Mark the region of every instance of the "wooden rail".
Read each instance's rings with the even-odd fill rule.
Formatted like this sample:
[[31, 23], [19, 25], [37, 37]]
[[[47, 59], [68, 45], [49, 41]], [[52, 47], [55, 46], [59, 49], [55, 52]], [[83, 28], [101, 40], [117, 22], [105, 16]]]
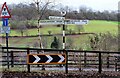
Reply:
[[[97, 72], [101, 73], [102, 72], [102, 68], [112, 68], [116, 70], [117, 71], [120, 66], [120, 52], [116, 52], [100, 51], [87, 51], [71, 50], [63, 50], [49, 49], [45, 49], [31, 48], [27, 48], [11, 47], [2, 47], [2, 60], [0, 60], [0, 64], [1, 62], [3, 66], [4, 66], [8, 65], [7, 54], [7, 50], [5, 49], [8, 49], [9, 57], [9, 66], [10, 64], [12, 68], [13, 67], [19, 65], [26, 65], [29, 73], [30, 71], [30, 66], [34, 66], [35, 65], [31, 65], [27, 64], [26, 59], [27, 61], [27, 54], [33, 54], [33, 53], [35, 54], [42, 53], [43, 50], [46, 53], [62, 53], [66, 52], [67, 54], [67, 62], [65, 66], [67, 67], [66, 69], [68, 72], [68, 68], [71, 67], [85, 68], [87, 67], [94, 68], [98, 68], [99, 71]], [[48, 67], [58, 67], [58, 65], [45, 65]], [[38, 65], [35, 66], [38, 67]]]

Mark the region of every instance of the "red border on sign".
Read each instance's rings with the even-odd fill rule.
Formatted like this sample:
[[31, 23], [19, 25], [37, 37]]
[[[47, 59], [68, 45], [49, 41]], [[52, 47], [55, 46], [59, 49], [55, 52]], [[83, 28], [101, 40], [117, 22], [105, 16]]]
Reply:
[[[6, 3], [6, 1], [3, 5], [1, 10], [0, 11], [0, 18], [11, 18], [11, 16], [10, 11], [9, 11], [7, 6]], [[1, 16], [2, 11], [4, 7], [5, 6], [8, 12], [9, 16]]]

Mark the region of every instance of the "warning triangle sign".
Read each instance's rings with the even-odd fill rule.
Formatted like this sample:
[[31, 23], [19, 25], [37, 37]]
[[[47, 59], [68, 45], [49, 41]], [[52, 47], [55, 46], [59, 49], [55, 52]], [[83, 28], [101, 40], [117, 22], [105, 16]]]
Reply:
[[6, 4], [6, 2], [5, 2], [2, 7], [1, 11], [0, 12], [0, 17], [3, 18], [11, 18], [11, 17], [10, 13]]

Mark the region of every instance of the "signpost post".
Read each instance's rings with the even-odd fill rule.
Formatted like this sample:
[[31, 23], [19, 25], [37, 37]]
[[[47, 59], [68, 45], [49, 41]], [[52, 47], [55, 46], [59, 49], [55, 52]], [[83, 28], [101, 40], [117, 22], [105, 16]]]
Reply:
[[61, 12], [61, 14], [64, 18], [63, 29], [63, 52], [65, 52], [66, 56], [66, 67], [65, 68], [67, 74], [68, 72], [68, 55], [67, 51], [65, 51], [66, 48], [65, 43], [66, 39], [65, 38], [65, 25], [66, 25], [65, 21], [66, 11], [62, 11], [64, 12]]
[[[8, 34], [10, 30], [10, 27], [8, 25], [8, 18], [12, 18], [11, 17], [10, 13], [6, 4], [6, 2], [5, 2], [2, 7], [1, 11], [0, 12], [0, 16], [2, 19], [3, 23], [2, 28], [2, 32], [5, 33], [6, 33], [6, 47], [8, 47]], [[8, 70], [9, 68], [9, 57], [8, 48], [7, 50], [7, 60]]]

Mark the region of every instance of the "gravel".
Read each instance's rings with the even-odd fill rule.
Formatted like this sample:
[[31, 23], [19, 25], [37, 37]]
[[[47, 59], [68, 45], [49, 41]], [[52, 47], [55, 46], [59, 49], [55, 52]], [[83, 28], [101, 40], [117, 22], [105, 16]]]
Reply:
[[4, 71], [2, 77], [0, 78], [120, 78], [120, 72], [103, 72], [100, 74], [96, 72], [93, 71], [89, 72], [91, 71], [87, 72], [73, 72], [75, 73], [72, 72], [68, 74], [66, 74], [62, 72], [38, 72], [40, 73], [36, 72], [33, 72], [29, 73], [25, 72], [11, 71]]

